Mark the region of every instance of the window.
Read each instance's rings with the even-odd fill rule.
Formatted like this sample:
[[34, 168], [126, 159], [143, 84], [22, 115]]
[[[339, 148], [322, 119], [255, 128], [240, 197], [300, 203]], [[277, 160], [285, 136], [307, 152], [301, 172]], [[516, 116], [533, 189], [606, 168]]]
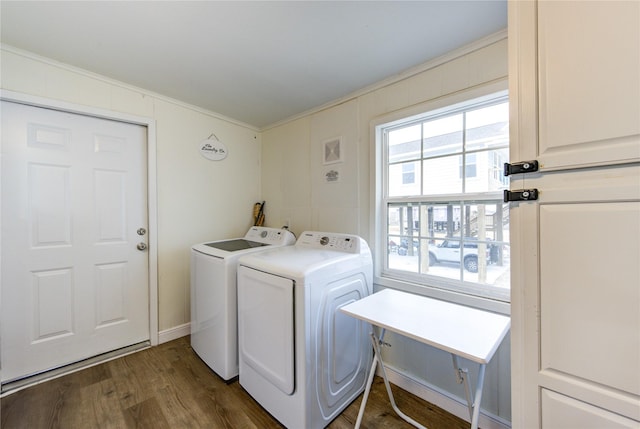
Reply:
[[509, 132], [508, 97], [504, 92], [448, 106], [377, 126], [378, 172], [376, 224], [380, 226], [377, 239], [389, 245], [377, 247], [384, 253], [376, 260], [381, 262], [380, 276], [396, 281], [407, 282], [508, 302], [510, 285], [509, 230], [509, 205], [502, 202], [502, 191], [508, 188], [509, 181], [503, 175], [503, 164], [509, 159]]

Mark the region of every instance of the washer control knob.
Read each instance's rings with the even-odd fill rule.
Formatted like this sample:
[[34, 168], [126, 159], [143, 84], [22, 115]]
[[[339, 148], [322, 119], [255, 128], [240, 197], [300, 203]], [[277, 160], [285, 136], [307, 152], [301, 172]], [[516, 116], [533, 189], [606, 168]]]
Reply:
[[324, 246], [328, 244], [329, 242], [329, 238], [326, 236], [322, 236], [320, 240], [320, 244]]

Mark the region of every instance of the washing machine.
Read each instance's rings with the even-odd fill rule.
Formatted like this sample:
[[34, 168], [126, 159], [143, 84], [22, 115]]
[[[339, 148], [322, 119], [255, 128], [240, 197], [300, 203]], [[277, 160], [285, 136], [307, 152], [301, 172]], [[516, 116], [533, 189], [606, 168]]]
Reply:
[[371, 252], [366, 242], [356, 235], [306, 231], [298, 239], [294, 246], [282, 247], [240, 257], [238, 268], [239, 380], [242, 387], [275, 418], [290, 429], [309, 429], [324, 428], [336, 417], [363, 391], [372, 356], [368, 324], [339, 312], [341, 307], [371, 294], [373, 273]]
[[229, 381], [238, 376], [237, 319], [237, 288], [236, 281], [237, 263], [240, 256], [279, 246], [295, 245], [295, 236], [289, 230], [255, 226], [250, 228], [243, 238], [239, 238], [209, 242], [193, 245], [191, 251], [191, 277], [190, 281], [191, 303], [191, 346], [201, 359], [224, 380]]

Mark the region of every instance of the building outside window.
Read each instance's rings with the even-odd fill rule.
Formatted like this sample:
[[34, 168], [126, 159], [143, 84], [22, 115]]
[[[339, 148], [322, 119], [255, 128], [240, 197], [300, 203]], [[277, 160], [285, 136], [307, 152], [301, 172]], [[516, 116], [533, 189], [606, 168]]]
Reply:
[[380, 239], [387, 243], [381, 271], [382, 277], [508, 302], [510, 285], [509, 220], [509, 205], [502, 201], [503, 190], [508, 188], [509, 180], [503, 175], [503, 164], [509, 160], [509, 122], [507, 93], [503, 92], [438, 109], [380, 125], [376, 129], [379, 167], [377, 223], [383, 228]]

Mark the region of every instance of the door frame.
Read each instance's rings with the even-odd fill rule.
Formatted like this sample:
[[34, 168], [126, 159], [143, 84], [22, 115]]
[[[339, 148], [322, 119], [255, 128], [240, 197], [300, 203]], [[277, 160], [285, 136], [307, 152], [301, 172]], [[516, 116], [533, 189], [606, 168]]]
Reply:
[[[149, 264], [148, 268], [149, 286], [149, 339], [152, 346], [159, 345], [158, 292], [158, 239], [157, 235], [158, 227], [157, 203], [156, 132], [155, 119], [87, 106], [0, 89], [0, 100], [65, 112], [109, 120], [123, 122], [146, 127], [147, 131], [146, 147], [147, 151], [147, 193], [148, 215], [148, 256]], [[2, 199], [0, 187], [0, 208]], [[3, 300], [0, 293], [0, 305]], [[0, 216], [0, 227], [3, 222]], [[0, 346], [2, 344], [0, 335]], [[2, 257], [0, 252], [0, 262]]]

